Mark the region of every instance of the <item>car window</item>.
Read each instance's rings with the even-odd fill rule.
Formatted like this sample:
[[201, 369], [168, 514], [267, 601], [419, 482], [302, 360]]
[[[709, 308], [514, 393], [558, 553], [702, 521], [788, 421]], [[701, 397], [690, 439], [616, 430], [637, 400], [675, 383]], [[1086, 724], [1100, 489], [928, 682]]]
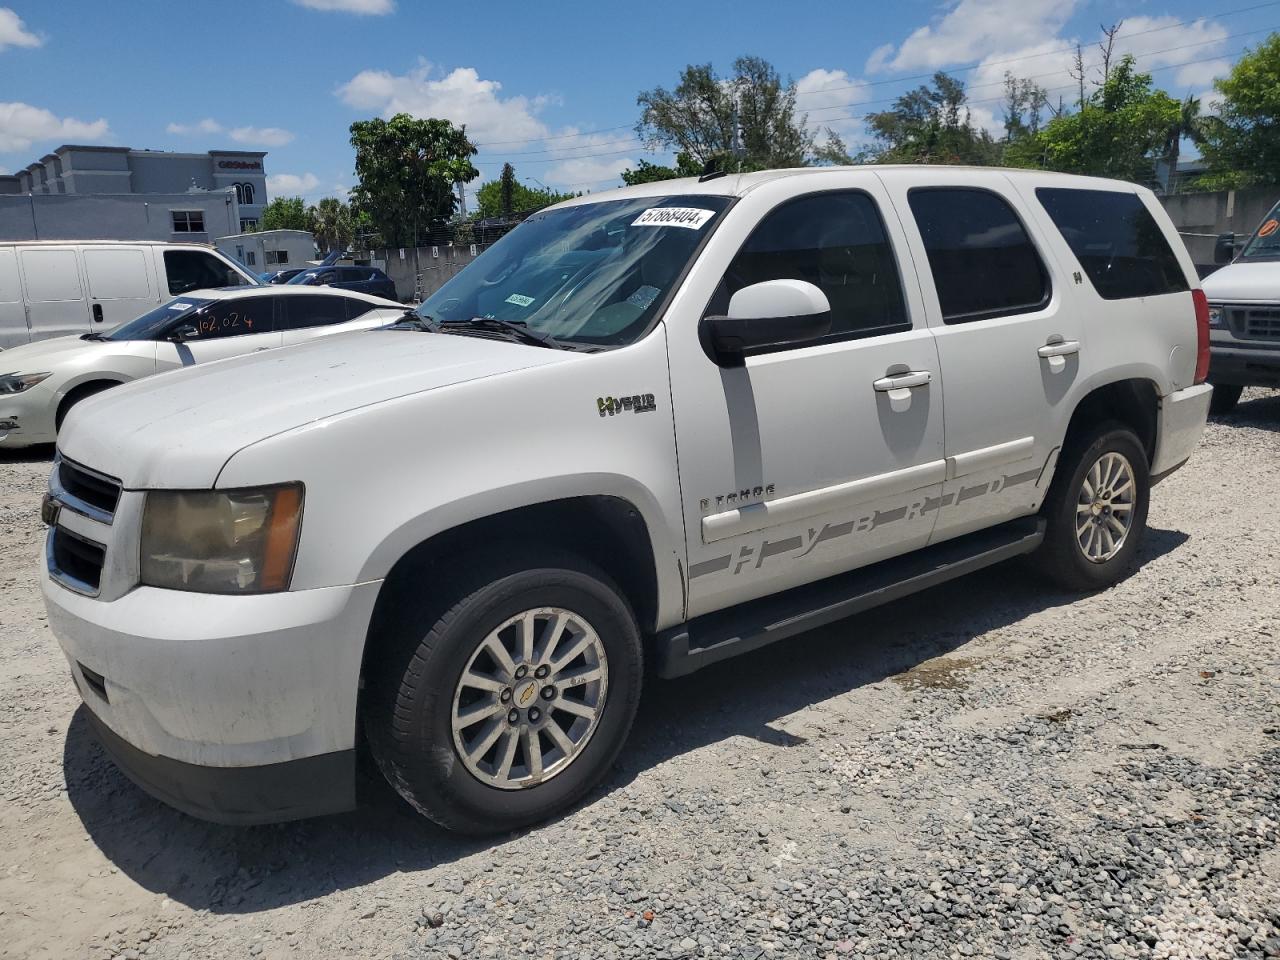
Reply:
[[229, 265], [208, 253], [197, 250], [165, 250], [164, 261], [170, 295], [178, 295], [192, 290], [244, 285], [248, 281]]
[[896, 261], [877, 206], [869, 195], [853, 191], [816, 194], [789, 201], [769, 213], [752, 233], [727, 270], [710, 312], [724, 313], [734, 292], [752, 284], [775, 279], [795, 279], [811, 282], [825, 292], [832, 311], [831, 332], [822, 341], [890, 332], [910, 327]]
[[283, 309], [282, 330], [292, 330], [343, 323], [348, 319], [347, 302], [344, 297], [320, 295], [312, 296], [299, 295], [281, 297], [281, 304]]
[[375, 309], [375, 305], [366, 301], [349, 298], [343, 298], [346, 305], [348, 320], [353, 320], [365, 314], [371, 310]]
[[269, 297], [246, 297], [214, 302], [194, 316], [184, 317], [182, 323], [194, 326], [198, 332], [188, 340], [206, 340], [254, 334], [271, 333], [274, 327], [273, 316], [275, 300]]
[[[106, 339], [116, 341], [125, 341], [154, 340], [162, 338], [178, 325], [177, 321], [185, 317], [191, 318], [196, 312], [214, 301], [185, 297], [181, 297], [156, 308], [114, 329], [106, 335]], [[186, 321], [194, 325], [193, 318]]]
[[963, 323], [1038, 310], [1048, 303], [1050, 288], [1048, 273], [1024, 226], [1008, 202], [993, 192], [975, 188], [928, 187], [912, 189], [908, 195], [909, 204], [923, 239], [945, 324]]
[[1139, 197], [1134, 193], [1068, 188], [1038, 188], [1036, 196], [1063, 236], [1099, 295], [1108, 300], [1140, 297], [1187, 291], [1189, 286], [1185, 275], [1162, 231]]

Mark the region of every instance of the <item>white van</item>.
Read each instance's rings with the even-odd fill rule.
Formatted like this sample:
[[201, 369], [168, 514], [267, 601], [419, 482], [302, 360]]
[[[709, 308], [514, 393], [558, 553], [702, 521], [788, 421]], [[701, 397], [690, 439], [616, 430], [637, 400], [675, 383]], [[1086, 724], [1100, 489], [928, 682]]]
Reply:
[[175, 296], [192, 290], [259, 283], [252, 275], [211, 246], [155, 242], [83, 241], [25, 241], [0, 244], [0, 349], [53, 337], [105, 331], [133, 319]]

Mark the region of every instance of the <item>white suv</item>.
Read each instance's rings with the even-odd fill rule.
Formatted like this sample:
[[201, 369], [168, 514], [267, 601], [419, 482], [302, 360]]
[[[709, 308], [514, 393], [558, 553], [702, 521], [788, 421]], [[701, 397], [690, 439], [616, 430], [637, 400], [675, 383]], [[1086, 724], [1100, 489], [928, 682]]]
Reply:
[[580, 798], [606, 773], [632, 725], [645, 667], [673, 677], [1013, 556], [1028, 553], [1058, 581], [1083, 590], [1108, 586], [1130, 570], [1143, 533], [1151, 485], [1187, 460], [1203, 431], [1209, 401], [1207, 308], [1188, 255], [1152, 194], [1128, 183], [993, 169], [860, 167], [793, 170], [656, 183], [573, 200], [531, 216], [397, 326], [231, 361], [112, 391], [68, 417], [43, 514], [50, 525], [44, 588], [51, 620], [99, 735], [122, 768], [156, 796], [203, 818], [245, 823], [338, 811], [353, 805], [356, 751], [365, 743], [394, 787], [425, 815], [458, 831], [501, 831], [548, 817]]

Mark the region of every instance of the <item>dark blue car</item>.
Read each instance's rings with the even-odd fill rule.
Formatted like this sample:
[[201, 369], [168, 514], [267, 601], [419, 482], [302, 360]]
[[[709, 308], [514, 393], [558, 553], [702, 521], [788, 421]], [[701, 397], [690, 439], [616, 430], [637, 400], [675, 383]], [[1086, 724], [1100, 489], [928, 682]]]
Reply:
[[393, 300], [398, 299], [394, 283], [382, 270], [372, 267], [336, 265], [326, 265], [308, 268], [286, 282], [291, 285], [330, 286], [369, 294]]

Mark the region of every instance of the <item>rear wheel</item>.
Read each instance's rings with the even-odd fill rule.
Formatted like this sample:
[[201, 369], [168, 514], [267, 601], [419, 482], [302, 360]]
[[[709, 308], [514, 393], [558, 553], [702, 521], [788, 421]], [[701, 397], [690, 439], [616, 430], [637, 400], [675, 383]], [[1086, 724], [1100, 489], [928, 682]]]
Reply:
[[1214, 384], [1210, 404], [1210, 412], [1217, 415], [1228, 414], [1234, 410], [1242, 394], [1243, 386], [1227, 384]]
[[1078, 590], [1096, 590], [1114, 584], [1130, 570], [1144, 533], [1149, 502], [1149, 468], [1144, 448], [1130, 428], [1115, 422], [1101, 423], [1071, 442], [1064, 450], [1042, 512], [1047, 522], [1045, 539], [1034, 557], [1042, 571], [1063, 586]]
[[603, 777], [616, 757], [635, 717], [642, 677], [640, 635], [630, 608], [606, 575], [578, 557], [554, 551], [537, 557], [508, 554], [474, 566], [446, 588], [453, 602], [429, 624], [411, 607], [401, 610], [380, 648], [396, 651], [369, 673], [365, 727], [374, 757], [392, 785], [418, 810], [447, 828], [482, 834], [514, 829], [549, 817], [574, 803]]

